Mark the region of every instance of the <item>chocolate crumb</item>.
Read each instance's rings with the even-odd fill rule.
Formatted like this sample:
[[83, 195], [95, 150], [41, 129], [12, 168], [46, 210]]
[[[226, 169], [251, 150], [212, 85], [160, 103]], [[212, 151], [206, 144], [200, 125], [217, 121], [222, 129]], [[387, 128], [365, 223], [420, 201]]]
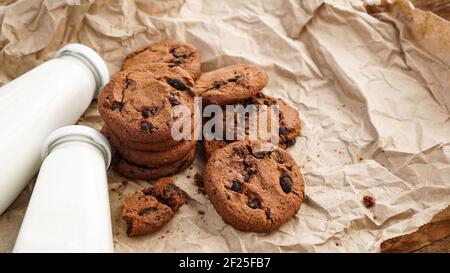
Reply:
[[364, 195], [362, 199], [363, 203], [366, 208], [370, 208], [374, 206], [375, 206], [376, 202], [376, 200], [373, 196], [369, 195]]
[[206, 213], [202, 210], [199, 210], [198, 213], [199, 215], [203, 215]]
[[206, 191], [204, 187], [204, 183], [203, 176], [201, 174], [197, 173], [194, 176], [194, 181], [198, 188], [198, 193], [205, 194], [206, 194]]

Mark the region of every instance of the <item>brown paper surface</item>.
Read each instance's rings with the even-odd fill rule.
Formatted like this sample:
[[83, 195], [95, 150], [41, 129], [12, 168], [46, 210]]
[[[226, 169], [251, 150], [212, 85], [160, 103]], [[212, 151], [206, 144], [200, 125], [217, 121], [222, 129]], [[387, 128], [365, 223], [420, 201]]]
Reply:
[[[156, 252], [222, 252], [271, 251], [276, 252], [379, 251], [381, 241], [415, 231], [435, 214], [450, 205], [450, 23], [431, 14], [415, 10], [406, 1], [365, 8], [360, 0], [266, 1], [186, 1], [170, 0], [161, 2], [140, 0], [106, 1], [37, 0], [33, 1], [16, 1], [0, 7], [0, 83], [4, 83], [51, 57], [57, 49], [70, 42], [84, 43], [94, 49], [107, 61], [111, 74], [117, 71], [125, 55], [149, 43], [167, 39], [178, 39], [190, 42], [202, 52], [202, 71], [209, 71], [226, 65], [249, 62], [262, 66], [268, 72], [270, 81], [264, 92], [285, 99], [299, 110], [303, 127], [302, 134], [290, 151], [300, 166], [306, 179], [306, 199], [297, 215], [277, 231], [269, 234], [243, 233], [223, 223], [206, 197], [198, 192], [193, 178], [195, 173], [203, 171], [204, 159], [199, 155], [191, 168], [174, 176], [177, 183], [187, 194], [188, 202], [160, 232], [136, 238], [128, 238], [125, 233], [126, 226], [120, 218], [122, 197], [145, 186], [148, 182], [126, 180], [112, 171], [108, 172], [115, 252], [143, 251]], [[0, 219], [0, 252], [12, 250], [33, 186], [31, 182], [28, 187]], [[101, 129], [102, 123], [94, 102], [78, 123]], [[366, 209], [360, 200], [364, 194], [372, 194], [377, 199], [375, 208]]]

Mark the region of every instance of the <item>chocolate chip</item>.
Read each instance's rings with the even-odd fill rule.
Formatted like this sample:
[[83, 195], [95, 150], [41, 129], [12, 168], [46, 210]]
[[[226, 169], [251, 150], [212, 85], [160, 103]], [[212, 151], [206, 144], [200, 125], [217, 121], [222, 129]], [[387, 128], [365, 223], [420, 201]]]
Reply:
[[170, 85], [174, 88], [181, 91], [186, 90], [186, 85], [181, 81], [177, 79], [172, 79], [168, 81], [169, 85]]
[[290, 177], [288, 176], [284, 176], [280, 178], [280, 184], [283, 191], [283, 192], [287, 193], [291, 192], [292, 188], [292, 181]]
[[263, 102], [266, 106], [270, 106], [271, 104], [272, 103], [268, 100], [264, 100], [264, 102]]
[[172, 48], [170, 51], [171, 54], [176, 58], [185, 58], [187, 57], [185, 53], [178, 52], [177, 53], [176, 48]]
[[142, 111], [141, 109], [141, 113], [142, 117], [147, 118], [149, 117], [149, 113], [147, 109], [143, 109]]
[[170, 68], [174, 68], [172, 67], [178, 66], [174, 63], [169, 63], [168, 66]]
[[138, 212], [139, 216], [145, 216], [157, 210], [155, 209], [157, 208], [146, 208], [148, 209], [144, 209]]
[[260, 199], [256, 198], [251, 200], [250, 201], [248, 204], [250, 208], [255, 209], [260, 208], [261, 204], [261, 203]]
[[289, 134], [289, 130], [288, 129], [284, 127], [280, 127], [279, 130], [279, 135], [285, 136]]
[[122, 103], [117, 101], [114, 101], [111, 106], [111, 108], [113, 111], [119, 109], [120, 111], [122, 107]]
[[296, 143], [296, 139], [293, 139], [289, 140], [283, 143], [284, 144], [288, 147], [294, 145]]
[[237, 82], [239, 80], [239, 76], [235, 76], [235, 77], [228, 79], [228, 82]]
[[150, 196], [148, 195], [152, 196], [156, 195], [156, 193], [154, 189], [152, 188], [146, 188], [141, 191], [145, 194], [144, 195]]
[[175, 97], [171, 97], [170, 96], [169, 101], [173, 107], [174, 106], [179, 105], [180, 103]]
[[251, 175], [247, 173], [246, 172], [243, 176], [244, 183], [245, 182], [246, 182], [250, 179]]
[[152, 124], [148, 122], [143, 121], [140, 126], [140, 130], [143, 132], [151, 132], [154, 128]]
[[270, 219], [268, 220], [272, 219], [272, 214], [270, 210], [269, 210], [265, 212], [267, 219]]
[[221, 86], [226, 84], [227, 83], [221, 80], [217, 81], [215, 81], [212, 86], [214, 89], [219, 89]]
[[233, 149], [232, 153], [240, 157], [243, 157], [244, 156], [244, 152], [241, 148], [237, 147], [233, 147]]
[[252, 155], [257, 158], [259, 159], [263, 159], [267, 153], [266, 151], [256, 151], [258, 152], [253, 152]]
[[179, 65], [183, 63], [184, 63], [184, 59], [182, 58], [177, 58], [172, 61], [172, 62], [177, 65]]
[[239, 181], [235, 179], [233, 179], [231, 189], [232, 190], [236, 192], [240, 192], [241, 190], [241, 186]]
[[279, 112], [279, 121], [283, 120], [284, 118], [284, 114], [281, 112]]

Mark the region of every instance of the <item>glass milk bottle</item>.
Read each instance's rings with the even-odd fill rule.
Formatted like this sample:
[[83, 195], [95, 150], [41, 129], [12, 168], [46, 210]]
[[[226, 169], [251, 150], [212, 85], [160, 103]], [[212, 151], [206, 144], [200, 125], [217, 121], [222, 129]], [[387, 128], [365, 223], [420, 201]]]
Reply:
[[113, 244], [108, 191], [106, 170], [110, 164], [111, 158], [110, 146], [104, 136], [94, 129], [84, 126], [74, 125], [60, 128], [49, 135], [44, 144], [42, 152], [43, 161], [13, 252], [113, 252]]
[[36, 173], [40, 165], [40, 151], [43, 142], [48, 134], [59, 127], [76, 123], [98, 92], [109, 80], [109, 74], [106, 64], [98, 54], [88, 47], [80, 44], [70, 44], [58, 51], [54, 58], [36, 67], [0, 88], [0, 205], [0, 215], [6, 210]]

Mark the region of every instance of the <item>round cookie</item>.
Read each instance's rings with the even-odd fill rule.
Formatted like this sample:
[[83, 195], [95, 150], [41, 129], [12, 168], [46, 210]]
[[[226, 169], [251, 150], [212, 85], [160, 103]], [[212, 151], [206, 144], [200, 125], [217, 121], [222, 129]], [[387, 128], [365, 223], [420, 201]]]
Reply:
[[304, 196], [304, 180], [299, 168], [287, 151], [269, 143], [260, 141], [239, 141], [228, 145], [212, 154], [207, 164], [204, 176], [205, 189], [215, 209], [225, 222], [242, 231], [269, 232], [278, 228], [294, 216], [300, 207]]
[[192, 78], [186, 71], [179, 67], [169, 67], [169, 65], [164, 63], [149, 63], [133, 67], [134, 68], [128, 70], [119, 72], [113, 76], [111, 80], [104, 88], [99, 96], [98, 103], [100, 114], [111, 131], [124, 140], [130, 139], [136, 142], [153, 143], [163, 142], [172, 139], [171, 128], [175, 121], [175, 117], [172, 117], [172, 110], [175, 106], [182, 105], [190, 107], [192, 120], [194, 112], [193, 99], [191, 95], [191, 89], [194, 85]]
[[[276, 104], [279, 106], [279, 129], [278, 133], [279, 137], [279, 142], [278, 146], [282, 148], [286, 148], [294, 144], [295, 144], [295, 138], [300, 134], [301, 124], [297, 110], [287, 104], [284, 100], [271, 97], [262, 93], [258, 93], [258, 94], [247, 99], [236, 103], [233, 105], [242, 105], [245, 107], [249, 105], [261, 105], [272, 106]], [[237, 141], [235, 140], [208, 140], [204, 139], [202, 143], [205, 149], [207, 158], [216, 150], [226, 146], [230, 143]], [[248, 130], [249, 126], [247, 125], [245, 134], [248, 140]], [[244, 121], [248, 124], [250, 120], [247, 115]], [[235, 119], [234, 128], [232, 128], [236, 131], [237, 124]]]
[[147, 180], [156, 179], [172, 175], [178, 172], [183, 170], [190, 165], [191, 165], [195, 158], [196, 152], [196, 148], [194, 148], [186, 157], [178, 161], [165, 166], [157, 167], [134, 165], [136, 164], [131, 163], [122, 157], [120, 154], [116, 153], [113, 158], [112, 165], [114, 170], [118, 173], [128, 178], [132, 179]]
[[268, 77], [265, 71], [261, 68], [255, 65], [249, 64], [239, 64], [225, 67], [203, 74], [196, 82], [196, 86], [195, 90], [196, 96], [202, 97], [204, 105], [212, 104], [223, 105], [234, 103], [234, 102], [245, 99], [257, 94], [259, 92], [267, 85]]
[[117, 152], [121, 155], [127, 160], [134, 163], [134, 164], [148, 166], [162, 166], [170, 164], [180, 160], [186, 157], [192, 150], [196, 144], [196, 140], [191, 140], [182, 142], [182, 143], [167, 150], [158, 152], [146, 152], [132, 149], [127, 147], [126, 143], [122, 143], [114, 133], [108, 132], [106, 134], [111, 144]]
[[152, 44], [126, 56], [122, 65], [122, 70], [125, 70], [129, 68], [143, 63], [154, 62], [161, 62], [170, 64], [172, 66], [178, 66], [186, 70], [191, 75], [193, 79], [198, 79], [201, 74], [201, 57], [198, 50], [190, 44], [179, 41], [168, 40]]

